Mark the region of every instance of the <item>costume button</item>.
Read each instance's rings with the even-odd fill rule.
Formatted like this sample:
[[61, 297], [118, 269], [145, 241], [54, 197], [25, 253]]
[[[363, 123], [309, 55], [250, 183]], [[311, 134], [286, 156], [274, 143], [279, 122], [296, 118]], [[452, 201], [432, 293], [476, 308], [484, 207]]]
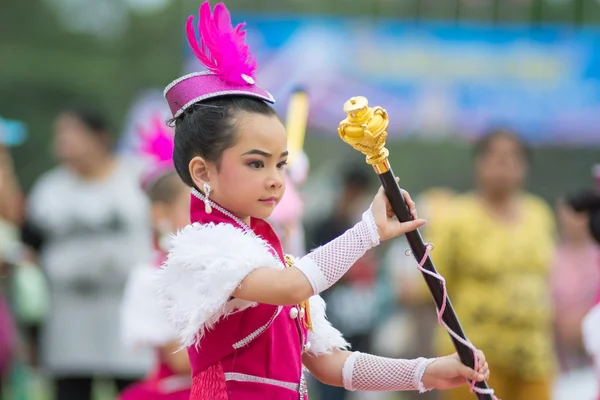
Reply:
[[305, 309], [306, 308], [302, 307], [300, 309], [300, 314], [299, 314], [301, 319], [303, 319], [305, 315]]
[[296, 307], [292, 307], [290, 310], [290, 314], [289, 314], [291, 319], [295, 319], [297, 318], [299, 313], [297, 308]]
[[308, 352], [309, 351], [311, 347], [311, 343], [309, 342], [307, 342], [304, 346], [304, 352]]

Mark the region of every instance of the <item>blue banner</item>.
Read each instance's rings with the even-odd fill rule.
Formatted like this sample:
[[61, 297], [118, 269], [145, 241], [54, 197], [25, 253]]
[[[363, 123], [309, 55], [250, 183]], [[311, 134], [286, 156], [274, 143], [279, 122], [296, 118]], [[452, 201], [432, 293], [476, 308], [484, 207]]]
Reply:
[[[521, 26], [459, 25], [452, 23], [419, 23], [389, 20], [370, 20], [343, 18], [290, 17], [262, 15], [236, 15], [236, 21], [247, 21], [248, 42], [259, 63], [258, 83], [278, 99], [277, 110], [284, 114], [290, 93], [298, 85], [305, 87], [311, 98], [310, 128], [335, 134], [338, 123], [345, 117], [342, 111], [342, 104], [352, 96], [366, 96], [371, 104], [383, 106], [390, 115], [389, 137], [396, 138], [418, 135], [423, 138], [434, 137], [451, 137], [474, 138], [491, 127], [504, 126], [516, 129], [534, 144], [569, 145], [600, 145], [600, 30], [574, 30], [559, 26], [536, 28]], [[195, 71], [199, 68], [197, 61], [193, 61], [187, 67]]]

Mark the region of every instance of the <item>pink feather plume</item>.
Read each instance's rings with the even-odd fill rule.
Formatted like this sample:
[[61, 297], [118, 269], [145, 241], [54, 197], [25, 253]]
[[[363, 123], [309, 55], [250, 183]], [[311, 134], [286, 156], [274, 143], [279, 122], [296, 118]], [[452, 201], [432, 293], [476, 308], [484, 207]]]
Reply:
[[151, 158], [153, 163], [157, 164], [171, 161], [174, 147], [174, 138], [173, 133], [163, 122], [160, 115], [156, 114], [152, 119], [151, 126], [147, 128], [140, 128], [139, 133], [141, 141], [140, 148], [140, 153], [145, 156]]
[[196, 56], [207, 69], [231, 83], [242, 85], [250, 84], [245, 76], [254, 79], [257, 66], [256, 60], [250, 52], [249, 48], [245, 41], [246, 33], [243, 29], [246, 23], [240, 23], [233, 29], [229, 12], [223, 3], [216, 4], [212, 15], [209, 1], [205, 1], [200, 5], [199, 14], [198, 29], [200, 37], [200, 43], [197, 39], [193, 23], [194, 17], [190, 16], [187, 21], [186, 27], [188, 43]]

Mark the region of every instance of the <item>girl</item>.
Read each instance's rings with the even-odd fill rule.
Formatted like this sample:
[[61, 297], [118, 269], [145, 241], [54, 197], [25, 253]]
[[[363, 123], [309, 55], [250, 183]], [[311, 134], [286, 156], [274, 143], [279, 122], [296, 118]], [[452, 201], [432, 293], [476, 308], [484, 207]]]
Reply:
[[[256, 63], [244, 42], [243, 24], [232, 29], [228, 11], [223, 4], [218, 4], [212, 16], [208, 1], [200, 6], [200, 44], [196, 39], [191, 16], [187, 28], [189, 45], [209, 71], [187, 75], [171, 83], [164, 92], [173, 114], [176, 132], [173, 156], [175, 167], [182, 180], [193, 189], [190, 211], [192, 224], [174, 236], [168, 258], [160, 272], [159, 284], [165, 307], [188, 352], [192, 370], [192, 399], [308, 399], [302, 365], [320, 381], [352, 390], [422, 390], [453, 387], [465, 384], [466, 378], [481, 380], [489, 375], [484, 359], [478, 372], [461, 364], [456, 355], [437, 359], [395, 360], [345, 350], [348, 345], [339, 332], [326, 321], [324, 302], [317, 294], [330, 287], [369, 249], [386, 240], [422, 226], [424, 219], [400, 224], [394, 217], [381, 189], [359, 223], [336, 239], [298, 260], [283, 254], [279, 239], [265, 219], [269, 217], [284, 193], [284, 174], [287, 155], [285, 129], [272, 108], [273, 96], [255, 85]], [[406, 192], [406, 199], [415, 216], [414, 204]]]
[[178, 347], [177, 333], [171, 329], [153, 295], [155, 289], [154, 278], [160, 264], [165, 260], [167, 250], [164, 238], [188, 224], [189, 192], [175, 172], [171, 158], [173, 147], [172, 132], [165, 129], [159, 118], [155, 118], [151, 130], [142, 135], [142, 154], [150, 156], [151, 165], [142, 177], [142, 187], [147, 194], [151, 203], [151, 210], [156, 252], [153, 262], [140, 265], [132, 271], [126, 286], [121, 315], [124, 341], [131, 346], [147, 346], [155, 348], [157, 357], [156, 366], [146, 380], [132, 385], [122, 393], [119, 400], [189, 400], [191, 383], [189, 362], [185, 353], [175, 351]]

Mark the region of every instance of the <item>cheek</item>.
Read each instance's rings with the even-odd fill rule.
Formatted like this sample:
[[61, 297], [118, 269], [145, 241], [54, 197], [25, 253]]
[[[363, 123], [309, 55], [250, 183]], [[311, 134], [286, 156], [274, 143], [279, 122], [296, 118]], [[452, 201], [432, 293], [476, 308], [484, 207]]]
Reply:
[[233, 166], [229, 166], [221, 170], [219, 176], [219, 188], [223, 193], [232, 194], [240, 194], [247, 190], [248, 188], [253, 186], [253, 182], [256, 178], [257, 174], [245, 165], [235, 165]]

